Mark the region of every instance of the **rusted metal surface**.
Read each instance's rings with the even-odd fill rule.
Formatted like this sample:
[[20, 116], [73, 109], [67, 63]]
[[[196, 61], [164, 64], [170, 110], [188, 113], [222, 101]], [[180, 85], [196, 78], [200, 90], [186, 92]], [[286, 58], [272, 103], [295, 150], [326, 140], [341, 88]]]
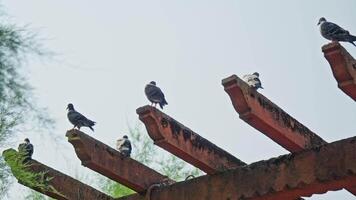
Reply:
[[241, 79], [235, 75], [226, 78], [222, 82], [225, 90], [228, 94], [236, 111], [239, 113], [240, 118], [276, 142], [289, 151], [294, 152], [320, 145], [326, 143], [323, 139], [299, 122], [264, 96], [249, 86]]
[[122, 156], [120, 153], [107, 145], [93, 138], [78, 130], [69, 130], [66, 134], [68, 140], [73, 146], [78, 157], [82, 161], [82, 165], [87, 167], [107, 177], [128, 187], [137, 192], [143, 192], [153, 184], [164, 182], [173, 183], [174, 181], [150, 168], [131, 158]]
[[[31, 165], [25, 170], [34, 173], [41, 173], [45, 172], [44, 178], [49, 178], [48, 184], [55, 188], [57, 192], [51, 191], [43, 191], [38, 188], [31, 188], [37, 191], [50, 197], [60, 200], [87, 200], [91, 199], [110, 200], [115, 200], [111, 197], [75, 179], [62, 173], [43, 164], [35, 160], [31, 160], [28, 164]], [[22, 180], [18, 180], [20, 184], [27, 186]], [[12, 151], [17, 152], [13, 149], [5, 151]], [[14, 175], [16, 176], [16, 172]]]
[[351, 97], [356, 102], [356, 60], [349, 54], [345, 48], [341, 46], [339, 42], [333, 42], [321, 47], [325, 57], [329, 63], [332, 71], [335, 78], [338, 83], [338, 87], [346, 94]]
[[240, 166], [246, 165], [245, 163], [235, 157], [199, 135], [167, 115], [155, 108], [150, 106], [145, 106], [137, 109], [136, 111], [140, 119], [145, 125], [150, 137], [153, 139], [155, 144], [159, 146], [193, 165], [205, 172], [209, 174], [213, 174], [219, 171], [223, 171], [227, 169], [233, 169]]
[[[170, 186], [154, 189], [150, 199], [159, 200], [183, 200], [187, 199], [202, 200], [235, 200], [242, 199], [265, 200], [288, 200], [297, 199], [301, 196], [310, 196], [314, 194], [321, 194], [330, 191], [340, 190], [345, 187], [349, 187], [356, 186], [356, 137], [346, 139], [310, 149], [270, 159], [271, 160], [257, 162], [246, 166], [212, 175], [207, 175], [183, 182], [176, 183]], [[135, 195], [121, 198], [119, 200], [144, 200], [143, 196]]]

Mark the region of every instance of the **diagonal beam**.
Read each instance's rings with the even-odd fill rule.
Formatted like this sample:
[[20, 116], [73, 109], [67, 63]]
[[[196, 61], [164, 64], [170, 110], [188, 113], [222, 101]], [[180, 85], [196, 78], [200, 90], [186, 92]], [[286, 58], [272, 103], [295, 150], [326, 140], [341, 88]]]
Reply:
[[[39, 188], [29, 184], [28, 177], [26, 177], [26, 180], [23, 180], [24, 176], [21, 176], [21, 171], [17, 168], [11, 168], [14, 175], [18, 180], [19, 183], [22, 184], [50, 197], [60, 200], [77, 200], [90, 199], [111, 200], [115, 199], [75, 179], [49, 167], [35, 160], [31, 160], [26, 164], [30, 165], [24, 169], [24, 171], [38, 174], [41, 173], [45, 173], [43, 180], [49, 178], [48, 185], [55, 189], [49, 189], [45, 191]], [[13, 149], [8, 149], [3, 152], [6, 162], [12, 162], [8, 159], [10, 159], [9, 154], [18, 155], [17, 151]], [[17, 167], [15, 166], [10, 166], [11, 167]], [[39, 182], [40, 180], [35, 179]]]
[[77, 130], [69, 130], [66, 134], [68, 140], [73, 146], [78, 157], [81, 161], [83, 166], [85, 166], [113, 180], [122, 184], [139, 193], [143, 192], [155, 183], [168, 182], [173, 183], [174, 181], [150, 168], [133, 159], [124, 157], [117, 151], [105, 144]]
[[[324, 144], [326, 143], [324, 140], [288, 114], [264, 96], [255, 90], [250, 88], [246, 83], [235, 75], [227, 78], [222, 81], [225, 90], [229, 95], [235, 109], [243, 120], [264, 134], [283, 147], [291, 152], [295, 152]], [[356, 196], [356, 188], [345, 188], [350, 192]]]
[[329, 63], [332, 71], [335, 78], [338, 83], [338, 87], [346, 94], [351, 97], [356, 102], [356, 60], [349, 54], [345, 48], [341, 46], [339, 42], [333, 42], [321, 47], [325, 57]]
[[295, 119], [264, 96], [248, 86], [244, 81], [235, 75], [225, 78], [222, 82], [225, 90], [228, 94], [236, 111], [239, 113], [240, 118], [279, 144], [286, 149], [292, 152], [300, 151], [301, 150], [325, 143], [325, 141], [317, 135]]
[[[181, 200], [185, 199], [204, 200], [229, 199], [277, 200], [286, 200], [297, 199], [301, 196], [310, 196], [314, 194], [321, 194], [329, 191], [333, 191], [356, 185], [356, 137], [346, 139], [335, 142], [310, 149], [282, 156], [265, 161], [261, 161], [239, 168], [212, 175], [206, 175], [188, 181], [177, 183], [167, 187], [158, 188], [152, 192], [151, 199], [160, 200]], [[144, 197], [137, 195], [133, 195], [122, 198], [118, 200], [144, 200]]]
[[205, 172], [209, 174], [213, 174], [219, 171], [223, 171], [227, 169], [233, 169], [242, 166], [246, 164], [212, 143], [178, 122], [174, 119], [153, 107], [149, 106], [144, 106], [136, 110], [140, 120], [145, 124], [148, 133], [153, 140], [155, 144], [188, 162]]

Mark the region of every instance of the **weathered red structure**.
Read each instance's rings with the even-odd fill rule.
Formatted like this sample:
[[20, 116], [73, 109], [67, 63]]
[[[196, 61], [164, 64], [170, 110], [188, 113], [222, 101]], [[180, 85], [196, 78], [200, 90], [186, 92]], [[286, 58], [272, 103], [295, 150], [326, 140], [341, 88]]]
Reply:
[[335, 78], [338, 83], [338, 87], [346, 94], [351, 97], [356, 102], [356, 61], [338, 42], [333, 42], [322, 47], [322, 50], [326, 59], [327, 59], [331, 67], [333, 74]]
[[[356, 196], [356, 137], [328, 143], [315, 133], [305, 126], [264, 96], [251, 88], [237, 76], [233, 75], [221, 81], [225, 90], [229, 96], [233, 106], [241, 119], [292, 153], [263, 161], [247, 164], [220, 148], [169, 116], [153, 107], [145, 106], [136, 110], [140, 120], [145, 124], [148, 134], [153, 140], [155, 144], [188, 162], [207, 173], [206, 175], [177, 183], [165, 176], [130, 158], [124, 158], [120, 153], [103, 143], [77, 130], [71, 130], [67, 132], [68, 141], [72, 144], [78, 157], [83, 165], [107, 177], [132, 189], [138, 193], [117, 199], [124, 200], [230, 200], [235, 199], [272, 200], [294, 200], [306, 196], [338, 190], [345, 188]], [[354, 100], [356, 99], [356, 62], [348, 52], [338, 43], [332, 43], [323, 47], [323, 52], [331, 67], [340, 89]], [[55, 189], [69, 198], [59, 197], [45, 191], [39, 191], [57, 199], [114, 199], [90, 187], [37, 162], [32, 160], [33, 165], [29, 167], [30, 171], [38, 172], [45, 169], [53, 178], [50, 182]], [[76, 196], [74, 191], [82, 191], [83, 195]]]

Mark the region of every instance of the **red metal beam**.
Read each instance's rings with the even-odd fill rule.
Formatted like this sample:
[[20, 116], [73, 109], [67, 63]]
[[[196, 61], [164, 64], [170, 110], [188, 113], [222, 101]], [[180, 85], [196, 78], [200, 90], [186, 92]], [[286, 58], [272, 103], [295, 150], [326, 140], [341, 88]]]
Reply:
[[333, 42], [321, 47], [325, 57], [329, 63], [331, 67], [333, 74], [335, 78], [338, 83], [338, 87], [346, 94], [351, 97], [356, 102], [356, 60], [348, 53], [346, 49], [341, 46], [339, 42]]
[[[86, 199], [115, 200], [111, 197], [75, 179], [49, 167], [35, 160], [32, 160], [27, 163], [29, 166], [25, 170], [29, 172], [36, 173], [45, 173], [44, 179], [50, 178], [48, 184], [55, 188], [57, 192], [51, 191], [43, 191], [38, 188], [31, 188], [37, 191], [50, 197], [60, 200], [81, 200]], [[9, 149], [4, 151], [3, 155], [7, 154], [10, 152], [13, 154], [19, 154], [15, 149]], [[19, 183], [29, 187], [31, 187], [25, 183], [27, 182], [22, 180], [20, 176], [19, 178], [15, 172], [14, 175], [18, 179]], [[8, 157], [4, 156], [6, 161], [8, 161]]]
[[[297, 199], [301, 196], [310, 196], [314, 194], [321, 194], [330, 191], [340, 190], [345, 187], [356, 186], [356, 137], [346, 139], [335, 142], [310, 149], [270, 159], [271, 160], [257, 162], [246, 166], [212, 175], [207, 175], [183, 182], [176, 183], [170, 186], [154, 189], [151, 195], [151, 199], [160, 200], [182, 200], [186, 199], [203, 200], [232, 199], [274, 200], [288, 200]], [[127, 197], [119, 198], [119, 200], [144, 200], [144, 197], [139, 195], [132, 195]]]
[[164, 113], [153, 107], [149, 106], [145, 106], [137, 109], [136, 111], [140, 119], [145, 125], [149, 136], [153, 139], [155, 144], [188, 162], [205, 172], [211, 174], [228, 169], [232, 169], [246, 165], [245, 163], [230, 154], [191, 130]]
[[107, 177], [128, 187], [137, 192], [142, 193], [152, 185], [156, 183], [168, 182], [173, 183], [174, 181], [150, 168], [131, 158], [122, 156], [120, 153], [107, 145], [77, 130], [69, 130], [66, 134], [68, 140], [73, 146], [78, 157], [82, 161], [82, 165], [87, 167]]
[[300, 151], [301, 150], [325, 143], [325, 141], [276, 105], [260, 93], [248, 86], [245, 82], [235, 75], [226, 78], [222, 82], [225, 90], [228, 94], [236, 111], [239, 113], [240, 118], [252, 126], [266, 135], [286, 149], [292, 152]]
[[[291, 152], [295, 152], [324, 144], [326, 143], [324, 140], [288, 114], [264, 96], [248, 86], [246, 83], [235, 75], [227, 78], [222, 81], [225, 90], [229, 95], [235, 109], [243, 120], [264, 134], [283, 147]], [[356, 195], [356, 188], [345, 188], [354, 195]]]

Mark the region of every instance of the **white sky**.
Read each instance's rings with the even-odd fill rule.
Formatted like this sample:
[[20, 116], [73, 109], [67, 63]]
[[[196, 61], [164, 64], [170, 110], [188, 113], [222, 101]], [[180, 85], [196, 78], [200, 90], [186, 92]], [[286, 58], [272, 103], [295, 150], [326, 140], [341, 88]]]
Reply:
[[[72, 127], [66, 119], [66, 104], [72, 102], [78, 111], [97, 122], [95, 134], [83, 129], [94, 137], [108, 144], [113, 144], [115, 140], [127, 131], [127, 122], [134, 124], [138, 121], [135, 109], [148, 103], [143, 92], [144, 85], [154, 79], [164, 92], [169, 103], [164, 111], [196, 132], [244, 161], [248, 163], [281, 155], [287, 152], [261, 133], [240, 120], [221, 84], [221, 80], [233, 74], [241, 75], [255, 71], [259, 72], [265, 89], [261, 92], [298, 120], [329, 142], [355, 135], [356, 107], [355, 102], [339, 90], [330, 68], [321, 51], [321, 46], [327, 42], [320, 35], [316, 24], [319, 18], [323, 16], [356, 34], [356, 0], [313, 0], [285, 1], [281, 0], [259, 1], [255, 0], [243, 1], [233, 0], [215, 1], [208, 0], [184, 1], [118, 1], [110, 0], [106, 1], [64, 0], [59, 1], [29, 0], [23, 1], [3, 0], [4, 8], [16, 24], [28, 24], [48, 39], [43, 42], [48, 48], [58, 53], [57, 61], [40, 62], [36, 61], [30, 62], [29, 77], [41, 104], [48, 107], [51, 115], [56, 119], [57, 127], [52, 134], [58, 136], [66, 148], [53, 148], [52, 137], [35, 133], [23, 133], [33, 139], [36, 148], [34, 158], [53, 167], [73, 176], [82, 176], [90, 173], [79, 162], [71, 145], [67, 143], [64, 135], [67, 129]], [[310, 199], [355, 199], [351, 194], [342, 191], [320, 195], [315, 195]], [[349, 44], [344, 44], [350, 53], [356, 57], [356, 48]], [[19, 199], [14, 193], [9, 199]], [[57, 155], [64, 155], [65, 159]]]

